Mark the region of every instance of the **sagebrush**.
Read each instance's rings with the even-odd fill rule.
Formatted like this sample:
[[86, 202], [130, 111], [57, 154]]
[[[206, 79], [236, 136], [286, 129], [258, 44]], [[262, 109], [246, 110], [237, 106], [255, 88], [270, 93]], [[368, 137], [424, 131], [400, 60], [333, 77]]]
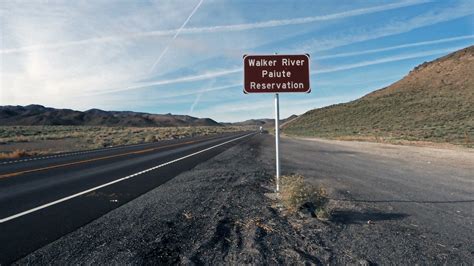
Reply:
[[282, 204], [285, 209], [292, 213], [296, 212], [301, 209], [305, 205], [311, 204], [314, 208], [314, 211], [316, 215], [326, 212], [325, 208], [328, 201], [327, 192], [323, 187], [319, 186], [306, 182], [303, 176], [296, 174], [291, 175], [285, 175], [280, 178], [280, 184], [281, 190], [280, 192]]

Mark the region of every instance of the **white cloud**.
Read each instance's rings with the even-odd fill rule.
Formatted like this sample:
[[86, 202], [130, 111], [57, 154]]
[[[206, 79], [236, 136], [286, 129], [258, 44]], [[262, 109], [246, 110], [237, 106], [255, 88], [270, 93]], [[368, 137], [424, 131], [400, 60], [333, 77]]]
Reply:
[[369, 29], [363, 28], [350, 29], [336, 34], [331, 34], [330, 38], [318, 38], [301, 43], [295, 46], [291, 50], [296, 53], [298, 52], [305, 53], [311, 53], [319, 51], [328, 50], [338, 47], [369, 40], [372, 40], [380, 38], [408, 32], [417, 29], [456, 19], [474, 14], [474, 5], [470, 2], [465, 1], [458, 5], [452, 7], [439, 10], [432, 10], [420, 15], [407, 19], [393, 21], [374, 28], [372, 25]]
[[233, 68], [235, 69], [216, 70], [218, 71], [205, 72], [201, 74], [179, 77], [180, 78], [167, 79], [155, 81], [138, 83], [121, 89], [101, 90], [94, 92], [88, 94], [90, 95], [99, 95], [132, 90], [142, 88], [154, 86], [165, 85], [188, 82], [203, 80], [214, 78], [227, 75], [241, 72], [243, 70], [240, 68]]
[[449, 38], [440, 39], [436, 40], [419, 42], [405, 44], [388, 47], [359, 51], [354, 52], [342, 53], [335, 54], [323, 56], [317, 56], [317, 60], [328, 59], [346, 57], [353, 56], [357, 56], [359, 55], [375, 53], [389, 51], [405, 48], [415, 47], [428, 45], [444, 43], [448, 42], [466, 40], [470, 39], [474, 39], [474, 35], [464, 35], [466, 36], [461, 36]]
[[203, 2], [203, 0], [199, 0], [198, 4], [195, 7], [187, 17], [179, 29], [177, 30], [176, 31], [171, 40], [166, 46], [160, 54], [157, 59], [153, 64], [149, 72], [151, 72], [155, 69], [156, 65], [160, 62], [163, 56], [165, 55], [173, 41], [174, 41], [186, 25], [194, 14], [199, 8]]
[[183, 33], [213, 33], [217, 32], [240, 31], [274, 27], [279, 27], [284, 26], [306, 24], [321, 21], [340, 19], [374, 13], [416, 5], [431, 2], [431, 0], [414, 0], [412, 1], [401, 1], [401, 2], [366, 8], [356, 9], [338, 13], [326, 15], [309, 17], [298, 18], [279, 20], [273, 20], [262, 22], [232, 25], [188, 28], [183, 31]]
[[[454, 48], [442, 49], [405, 55], [385, 58], [369, 61], [365, 61], [353, 64], [341, 65], [334, 67], [327, 68], [317, 69], [311, 72], [312, 74], [319, 73], [317, 74], [327, 73], [351, 69], [372, 65], [397, 61], [415, 58], [420, 57], [452, 52], [463, 47], [452, 47]], [[131, 90], [141, 88], [161, 85], [165, 85], [177, 83], [186, 82], [209, 79], [218, 77], [242, 72], [242, 68], [233, 68], [235, 69], [222, 70], [211, 72], [206, 72], [202, 74], [188, 76], [172, 79], [161, 80], [150, 82], [140, 83], [126, 88], [106, 91], [101, 91], [97, 94], [102, 94], [116, 92]]]
[[[206, 91], [206, 90], [201, 89], [197, 94], [197, 95], [194, 101], [191, 105], [190, 107], [189, 114], [193, 115], [194, 109], [198, 104], [202, 96]], [[215, 84], [216, 80], [215, 77], [214, 80], [213, 78], [208, 86], [205, 87], [211, 87]]]
[[[161, 48], [162, 42], [146, 42], [140, 43], [129, 42], [93, 43], [87, 46], [73, 46], [68, 49], [33, 49], [27, 53], [1, 54], [1, 91], [0, 104], [20, 104], [39, 103], [56, 106], [75, 107], [80, 105], [101, 106], [105, 98], [91, 97], [80, 102], [73, 100], [75, 95], [82, 95], [100, 88], [115, 88], [130, 84], [144, 76], [144, 69], [149, 69], [153, 61], [149, 54], [151, 45], [156, 49]], [[125, 2], [118, 6], [95, 2], [42, 3], [33, 1], [21, 2], [2, 2], [2, 16], [0, 45], [2, 48], [16, 46], [22, 47], [53, 40], [71, 40], [80, 37], [95, 35], [102, 36], [129, 30], [162, 27], [175, 28], [178, 21], [182, 23], [183, 17], [189, 16], [189, 9], [170, 2], [164, 3], [152, 10], [147, 6], [135, 5], [132, 10], [128, 10]], [[117, 17], [118, 8], [125, 8]]]
[[[469, 15], [474, 13], [474, 7], [468, 3], [464, 3], [459, 5], [436, 12], [431, 11], [408, 20], [392, 22], [370, 31], [363, 30], [359, 32], [350, 34], [346, 33], [342, 34], [338, 37], [329, 39], [314, 40], [302, 45], [303, 48], [293, 48], [299, 51], [321, 51], [362, 41], [370, 40], [406, 32], [419, 28], [451, 20]], [[153, 86], [213, 78], [217, 77], [242, 72], [241, 68], [231, 69], [185, 77], [174, 79], [151, 82], [143, 84], [138, 84], [125, 88], [111, 91], [113, 92], [118, 91], [129, 90], [151, 86]], [[314, 57], [318, 59], [348, 56], [385, 51], [396, 49], [433, 44], [451, 41], [469, 39], [473, 37], [472, 35], [457, 37], [402, 45], [362, 51], [323, 57]], [[319, 73], [326, 73], [359, 67], [367, 66], [369, 62], [360, 63], [340, 66], [329, 69], [315, 70]], [[107, 91], [102, 93], [109, 93]]]
[[8, 48], [0, 50], [1, 54], [24, 52], [28, 52], [36, 50], [64, 48], [74, 46], [81, 46], [87, 44], [122, 41], [123, 40], [150, 37], [175, 35], [180, 33], [185, 34], [216, 33], [221, 32], [242, 31], [256, 29], [296, 25], [312, 23], [319, 21], [325, 21], [329, 20], [340, 19], [368, 14], [411, 6], [431, 2], [431, 0], [411, 0], [401, 2], [366, 8], [357, 9], [333, 14], [318, 16], [278, 20], [273, 20], [261, 22], [241, 24], [202, 27], [182, 28], [171, 30], [162, 30], [133, 33], [122, 33], [117, 35], [98, 37], [74, 41], [51, 43], [31, 45], [22, 47]]
[[[231, 117], [247, 111], [240, 109], [233, 112], [205, 112], [212, 109], [201, 108], [206, 100], [214, 100], [222, 96], [200, 97], [203, 93], [229, 89], [240, 85], [242, 67], [237, 64], [243, 51], [249, 51], [264, 44], [268, 45], [268, 39], [275, 41], [274, 36], [265, 35], [265, 31], [254, 32], [249, 30], [256, 29], [273, 28], [272, 33], [281, 30], [281, 36], [288, 38], [294, 34], [293, 29], [306, 27], [284, 28], [284, 26], [309, 24], [307, 28], [326, 27], [329, 23], [309, 23], [347, 18], [424, 3], [429, 1], [407, 1], [327, 15], [219, 26], [185, 28], [184, 18], [189, 18], [196, 1], [191, 5], [183, 5], [174, 1], [156, 2], [156, 9], [148, 7], [137, 9], [135, 4], [126, 2], [134, 7], [129, 10], [102, 2], [75, 2], [77, 6], [54, 4], [42, 5], [37, 8], [28, 1], [12, 10], [13, 2], [5, 3], [2, 12], [2, 38], [0, 42], [1, 76], [0, 104], [20, 104], [39, 103], [58, 107], [85, 108], [106, 106], [111, 109], [140, 108], [160, 98], [167, 104], [175, 102], [185, 112], [189, 110], [204, 116]], [[430, 12], [405, 21], [395, 21], [382, 25], [371, 25], [367, 30], [345, 31], [333, 38], [326, 39], [318, 37], [319, 42], [307, 42], [308, 47], [317, 51], [364, 40], [386, 36], [472, 14], [472, 7], [460, 7]], [[322, 69], [325, 73], [404, 59], [391, 57]], [[157, 58], [161, 58], [160, 53], [167, 57], [159, 63], [159, 72], [164, 73], [159, 80], [152, 80], [148, 71]], [[424, 45], [429, 42], [422, 42], [362, 51], [357, 53], [369, 53]], [[209, 86], [198, 90], [199, 85], [210, 79], [216, 79], [216, 87]], [[292, 110], [317, 107], [309, 103], [293, 106]], [[178, 38], [166, 49], [169, 39], [178, 34]], [[235, 10], [225, 10], [235, 17], [241, 15]], [[202, 12], [207, 15], [204, 4], [193, 19]], [[189, 108], [193, 101], [192, 95], [196, 95], [194, 106], [200, 108]], [[235, 32], [227, 34], [202, 34], [201, 33]], [[163, 86], [147, 90], [138, 90], [153, 86]], [[237, 21], [248, 21], [248, 17], [243, 16]], [[222, 91], [227, 98], [232, 92]], [[268, 111], [265, 109], [256, 109], [257, 113]], [[414, 58], [415, 54], [403, 55]], [[228, 51], [235, 53], [229, 57]], [[84, 39], [95, 35], [96, 38]]]
[[352, 64], [340, 65], [335, 67], [325, 68], [318, 70], [318, 69], [311, 71], [311, 74], [316, 74], [329, 73], [339, 71], [346, 70], [363, 67], [373, 65], [398, 61], [411, 59], [416, 58], [429, 56], [442, 54], [446, 53], [450, 53], [460, 49], [465, 48], [462, 46], [457, 47], [453, 47], [445, 49], [440, 49], [429, 51], [409, 54], [397, 56], [387, 57], [379, 59], [367, 61], [364, 61]]
[[242, 83], [236, 83], [228, 85], [215, 87], [206, 88], [206, 89], [195, 90], [173, 94], [168, 95], [160, 96], [160, 98], [172, 98], [186, 96], [200, 94], [207, 92], [217, 91], [222, 90], [224, 90], [237, 87], [241, 87], [242, 85]]

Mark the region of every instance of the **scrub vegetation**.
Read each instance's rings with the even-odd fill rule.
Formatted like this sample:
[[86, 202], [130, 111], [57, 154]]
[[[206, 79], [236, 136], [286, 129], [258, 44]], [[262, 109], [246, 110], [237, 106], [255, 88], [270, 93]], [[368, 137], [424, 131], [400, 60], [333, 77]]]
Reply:
[[37, 155], [41, 155], [43, 153], [32, 151], [28, 151], [16, 149], [16, 150], [9, 152], [0, 153], [0, 159], [17, 159], [25, 157], [33, 156]]
[[0, 133], [0, 150], [3, 158], [18, 158], [32, 155], [31, 151], [35, 151], [34, 155], [39, 153], [52, 152], [72, 151], [92, 149], [123, 145], [137, 144], [189, 137], [213, 135], [221, 133], [241, 131], [250, 129], [250, 127], [225, 126], [197, 127], [111, 127], [89, 126], [0, 126]]
[[320, 219], [329, 219], [329, 214], [326, 208], [328, 201], [327, 193], [325, 189], [319, 186], [306, 182], [303, 176], [295, 174], [291, 175], [281, 176], [280, 180], [281, 184], [281, 201], [284, 208], [291, 213], [295, 213], [301, 210], [307, 210], [313, 215]]
[[474, 135], [474, 74], [474, 45], [431, 62], [425, 63], [417, 67], [401, 80], [387, 87], [369, 94], [354, 101], [309, 111], [283, 127], [283, 131], [288, 135], [329, 138], [347, 140], [362, 140], [393, 143], [416, 142], [421, 141], [425, 142], [448, 143], [473, 147]]

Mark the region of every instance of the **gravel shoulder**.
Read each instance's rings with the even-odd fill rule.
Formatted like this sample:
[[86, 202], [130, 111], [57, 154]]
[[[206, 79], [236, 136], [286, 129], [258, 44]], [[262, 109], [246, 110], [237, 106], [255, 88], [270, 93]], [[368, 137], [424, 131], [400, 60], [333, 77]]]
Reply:
[[326, 251], [316, 243], [307, 242], [295, 230], [289, 222], [271, 207], [272, 203], [263, 193], [272, 192], [267, 188], [272, 176], [263, 166], [261, 154], [263, 136], [257, 136], [244, 143], [233, 147], [214, 158], [177, 177], [148, 193], [118, 208], [102, 217], [31, 254], [17, 262], [21, 264], [42, 264], [46, 263], [63, 264], [150, 264], [189, 263], [203, 264], [230, 263], [288, 263], [306, 261], [318, 264], [329, 259], [331, 253]]
[[[465, 243], [455, 249], [437, 244], [442, 236], [428, 228], [413, 225], [409, 215], [397, 209], [364, 202], [331, 200], [330, 205], [333, 214], [332, 221], [320, 221], [303, 212], [296, 215], [287, 215], [276, 207], [276, 203], [264, 195], [273, 189], [273, 138], [267, 135], [258, 135], [226, 151], [189, 171], [179, 175], [166, 183], [94, 221], [21, 259], [18, 264], [183, 264], [334, 264], [406, 264], [410, 263], [433, 264], [470, 264], [474, 261], [472, 248]], [[303, 150], [291, 151], [292, 147], [285, 144], [287, 157], [282, 161], [287, 172], [298, 172], [316, 179], [326, 173], [314, 167], [317, 158], [306, 157], [312, 164], [288, 167], [290, 152], [295, 159], [300, 159], [296, 154], [305, 155]], [[345, 188], [328, 187], [331, 198], [338, 198]], [[338, 185], [338, 183], [320, 182], [326, 185]]]

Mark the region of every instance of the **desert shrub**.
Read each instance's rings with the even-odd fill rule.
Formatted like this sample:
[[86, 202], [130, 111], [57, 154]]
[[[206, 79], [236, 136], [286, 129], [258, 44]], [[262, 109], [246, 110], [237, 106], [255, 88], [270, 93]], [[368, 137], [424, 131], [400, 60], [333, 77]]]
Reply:
[[0, 153], [0, 159], [17, 159], [30, 156], [36, 155], [36, 153], [32, 152], [28, 152], [24, 150], [13, 150], [15, 151], [4, 153]]
[[147, 132], [143, 134], [142, 133], [141, 138], [142, 138], [144, 142], [153, 142], [157, 141], [156, 135], [152, 132]]
[[305, 206], [312, 205], [316, 215], [326, 213], [325, 207], [328, 201], [327, 194], [324, 188], [320, 187], [316, 185], [305, 182], [304, 178], [303, 176], [294, 174], [295, 175], [290, 175], [282, 176], [280, 180], [281, 182], [281, 198], [283, 207], [292, 213], [296, 212]]

